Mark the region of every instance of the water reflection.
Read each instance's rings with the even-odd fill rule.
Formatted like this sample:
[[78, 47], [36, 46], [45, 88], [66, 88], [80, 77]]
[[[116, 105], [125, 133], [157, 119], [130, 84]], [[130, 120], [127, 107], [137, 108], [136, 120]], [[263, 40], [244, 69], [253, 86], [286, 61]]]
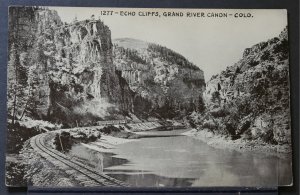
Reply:
[[186, 186], [277, 186], [277, 184], [288, 184], [291, 175], [290, 164], [290, 159], [279, 159], [275, 157], [266, 156], [262, 154], [244, 153], [222, 149], [216, 149], [209, 146], [203, 142], [186, 136], [175, 136], [173, 137], [161, 137], [143, 138], [138, 141], [121, 144], [110, 151], [113, 153], [100, 153], [94, 150], [89, 149], [81, 145], [74, 146], [71, 151], [72, 155], [77, 155], [79, 159], [86, 159], [88, 162], [107, 174], [111, 176], [135, 186], [151, 187], [152, 186], [158, 187], [167, 186], [171, 187]]

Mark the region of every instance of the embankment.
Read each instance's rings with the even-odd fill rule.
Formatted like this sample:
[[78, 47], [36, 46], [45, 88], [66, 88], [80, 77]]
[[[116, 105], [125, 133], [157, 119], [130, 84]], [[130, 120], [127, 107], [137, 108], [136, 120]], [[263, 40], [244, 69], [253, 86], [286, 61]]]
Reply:
[[273, 145], [267, 144], [261, 140], [250, 140], [252, 141], [240, 139], [232, 140], [231, 137], [222, 135], [217, 135], [206, 129], [201, 130], [197, 131], [196, 129], [194, 129], [182, 134], [189, 136], [202, 141], [213, 147], [221, 149], [226, 149], [235, 150], [241, 152], [252, 152], [263, 153], [269, 155], [280, 157], [284, 157], [288, 156], [291, 152], [291, 150], [288, 145]]

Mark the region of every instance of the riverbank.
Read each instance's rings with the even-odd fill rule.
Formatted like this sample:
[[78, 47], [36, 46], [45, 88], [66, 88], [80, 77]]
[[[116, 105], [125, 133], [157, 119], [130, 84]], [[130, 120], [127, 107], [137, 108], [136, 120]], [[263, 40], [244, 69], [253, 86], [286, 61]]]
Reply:
[[190, 129], [179, 129], [180, 126], [183, 126], [179, 123], [173, 126], [169, 125], [167, 129], [162, 129], [163, 126], [157, 122], [146, 122], [144, 123], [134, 124], [134, 123], [123, 125], [116, 125], [104, 127], [95, 127], [75, 128], [68, 131], [71, 135], [76, 137], [80, 134], [84, 133], [88, 137], [95, 134], [95, 132], [101, 133], [97, 140], [94, 140], [87, 143], [79, 143], [83, 146], [92, 150], [97, 151], [103, 153], [112, 153], [112, 150], [118, 147], [118, 145], [134, 141], [139, 141], [140, 138], [145, 138], [166, 137], [181, 136], [182, 133], [187, 131]]
[[156, 131], [166, 131], [180, 129], [185, 128], [185, 126], [181, 123], [177, 121], [173, 121], [169, 120], [167, 121], [155, 121], [149, 122], [133, 123], [129, 123], [125, 125], [126, 129], [127, 127], [129, 131], [133, 132], [137, 132]]
[[251, 186], [257, 186], [259, 185], [268, 186], [279, 183], [283, 185], [289, 185], [291, 182], [290, 178], [291, 173], [290, 166], [291, 160], [287, 158], [279, 158], [255, 152], [237, 152], [233, 150], [226, 149], [224, 146], [220, 149], [211, 146], [203, 141], [199, 141], [192, 136], [181, 135], [181, 136], [145, 138], [133, 140], [123, 139], [117, 139], [113, 137], [103, 137], [96, 142], [90, 143], [86, 146], [81, 144], [74, 147], [71, 154], [84, 154], [83, 158], [90, 162], [103, 162], [103, 171], [110, 176], [128, 183], [134, 186], [152, 186], [156, 187], [158, 184], [164, 186], [174, 186], [178, 185], [186, 187], [189, 186], [209, 186], [225, 185], [234, 186], [238, 185]]
[[[83, 163], [88, 166], [94, 167], [102, 161], [101, 172], [107, 167], [112, 166], [105, 173], [111, 169], [110, 176], [123, 181], [131, 180], [141, 181], [140, 185], [144, 185], [140, 178], [146, 176], [137, 172], [137, 177], [123, 171], [117, 173], [115, 170], [130, 170], [131, 172], [135, 170], [150, 170], [157, 171], [155, 176], [151, 182], [155, 183], [158, 180], [167, 186], [169, 181], [158, 176], [161, 170], [170, 170], [165, 172], [164, 176], [171, 178], [177, 178], [183, 175], [175, 175], [173, 170], [183, 166], [188, 167], [195, 166], [195, 162], [200, 168], [190, 173], [189, 171], [185, 172], [189, 178], [192, 173], [196, 174], [192, 177], [197, 178], [202, 173], [203, 167], [207, 165], [208, 170], [215, 170], [216, 166], [223, 170], [222, 173], [229, 171], [230, 175], [235, 173], [238, 178], [241, 173], [240, 170], [236, 172], [236, 168], [230, 169], [231, 166], [223, 166], [218, 167], [220, 161], [232, 165], [235, 161], [237, 153], [225, 149], [227, 148], [242, 151], [251, 151], [250, 153], [246, 153], [239, 154], [244, 165], [248, 165], [253, 168], [259, 166], [265, 167], [262, 173], [258, 172], [252, 174], [258, 174], [259, 176], [265, 176], [266, 170], [270, 176], [276, 168], [272, 163], [274, 160], [265, 155], [255, 155], [254, 151], [267, 153], [267, 150], [257, 150], [262, 149], [258, 143], [250, 150], [250, 145], [243, 142], [245, 140], [228, 140], [231, 139], [221, 136], [217, 136], [205, 130], [197, 132], [196, 129], [177, 131], [177, 133], [186, 136], [177, 136], [170, 138], [157, 137], [152, 139], [131, 139], [126, 136], [119, 138], [111, 135], [119, 132], [116, 130], [111, 130], [110, 134], [103, 134], [97, 140], [86, 143], [77, 143], [73, 149], [65, 154], [71, 156], [73, 161], [77, 161]], [[55, 184], [59, 186], [63, 185], [72, 186], [82, 186], [89, 185], [87, 180], [81, 178], [70, 170], [66, 170], [60, 167], [55, 167], [52, 162], [42, 158], [27, 146], [25, 151], [23, 151], [24, 161], [26, 165], [26, 177], [30, 183], [43, 186]], [[92, 130], [87, 127], [69, 130], [75, 136], [84, 133], [89, 137], [100, 131], [96, 129]], [[52, 133], [49, 132], [44, 144], [48, 147], [53, 147], [51, 141], [55, 134], [64, 130], [60, 130]], [[210, 156], [207, 162], [203, 162], [203, 151], [206, 151]], [[46, 175], [51, 169], [56, 169], [52, 174]], [[138, 164], [126, 164], [128, 160]], [[165, 131], [155, 131], [155, 133], [168, 133]], [[125, 135], [128, 134], [124, 129], [120, 131]], [[159, 169], [151, 165], [159, 165]], [[38, 177], [32, 178], [36, 172]], [[166, 161], [161, 161], [163, 155]], [[112, 158], [111, 153], [117, 155]], [[72, 177], [68, 177], [68, 173], [71, 173]], [[215, 179], [216, 184], [221, 183]], [[203, 142], [196, 141], [196, 139], [202, 140]], [[287, 162], [284, 167], [289, 167]], [[248, 172], [243, 172], [247, 177]], [[127, 143], [125, 147], [120, 145]], [[227, 159], [233, 159], [229, 163]], [[196, 185], [202, 185], [202, 183], [196, 183]], [[170, 133], [175, 133], [175, 131], [170, 131]], [[170, 160], [175, 163], [169, 163]], [[223, 150], [213, 149], [219, 148]], [[226, 171], [222, 169], [226, 167]], [[184, 156], [184, 161], [181, 160]], [[243, 182], [248, 182], [248, 179]], [[270, 180], [269, 177], [266, 182]], [[250, 180], [254, 182], [257, 180]], [[188, 186], [189, 184], [183, 184]]]
[[114, 150], [117, 146], [118, 145], [134, 141], [138, 141], [138, 139], [132, 139], [116, 137], [108, 135], [102, 135], [101, 138], [96, 140], [97, 141], [86, 143], [79, 143], [82, 145], [87, 148], [103, 153], [111, 153], [112, 151], [113, 148]]
[[280, 157], [284, 157], [288, 156], [291, 152], [291, 148], [287, 145], [274, 145], [268, 144], [260, 140], [243, 140], [242, 138], [234, 140], [233, 140], [229, 137], [224, 136], [215, 134], [205, 129], [197, 131], [196, 129], [193, 129], [189, 131], [182, 134], [188, 136], [189, 136], [202, 141], [209, 145], [210, 146], [220, 149], [228, 149], [237, 151], [242, 152], [252, 152], [263, 153], [267, 155], [275, 156]]

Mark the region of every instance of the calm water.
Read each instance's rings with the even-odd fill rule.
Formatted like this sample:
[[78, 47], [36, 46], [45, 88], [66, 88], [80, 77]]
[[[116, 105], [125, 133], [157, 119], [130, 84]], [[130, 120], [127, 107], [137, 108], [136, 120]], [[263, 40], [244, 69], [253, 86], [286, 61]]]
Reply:
[[[161, 187], [165, 186], [170, 187], [199, 186], [273, 186], [279, 183], [283, 185], [291, 183], [290, 159], [285, 158], [281, 159], [263, 154], [243, 153], [222, 149], [216, 149], [199, 140], [186, 136], [171, 136], [169, 137], [160, 137], [142, 138], [136, 141], [119, 144], [116, 148], [107, 150], [101, 152], [89, 149], [82, 145], [77, 145], [73, 147], [70, 153], [74, 155], [81, 156], [77, 160], [86, 162], [107, 174], [117, 179], [127, 182], [133, 186], [152, 187]], [[181, 131], [170, 131], [170, 135], [178, 134]], [[160, 132], [165, 136], [169, 133], [167, 132]], [[150, 134], [158, 135], [157, 131]]]

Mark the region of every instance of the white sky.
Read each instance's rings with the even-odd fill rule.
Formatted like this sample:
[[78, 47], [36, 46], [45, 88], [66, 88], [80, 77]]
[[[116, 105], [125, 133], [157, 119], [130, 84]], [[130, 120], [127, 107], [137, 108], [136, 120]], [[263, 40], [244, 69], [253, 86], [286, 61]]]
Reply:
[[[96, 19], [100, 17], [111, 30], [112, 34], [112, 39], [128, 37], [159, 44], [167, 47], [181, 54], [204, 71], [205, 80], [209, 80], [211, 76], [218, 73], [222, 70], [238, 61], [242, 56], [244, 49], [262, 41], [278, 36], [279, 34], [287, 24], [287, 14], [286, 10], [233, 10], [183, 9], [162, 9], [122, 8], [97, 8], [75, 7], [50, 7], [50, 9], [56, 9], [63, 22], [71, 22], [76, 17], [80, 20], [89, 19], [93, 13]], [[240, 13], [251, 13], [253, 17], [249, 18], [236, 18], [232, 17], [222, 18], [214, 18], [208, 17], [203, 18], [171, 17], [123, 16], [115, 14], [112, 16], [99, 16], [100, 12], [105, 10], [122, 11], [135, 11], [137, 15], [139, 11], [145, 12], [148, 11], [159, 11], [161, 15], [164, 11], [189, 12], [204, 12], [207, 17], [208, 13], [214, 13], [225, 12], [229, 14]]]

